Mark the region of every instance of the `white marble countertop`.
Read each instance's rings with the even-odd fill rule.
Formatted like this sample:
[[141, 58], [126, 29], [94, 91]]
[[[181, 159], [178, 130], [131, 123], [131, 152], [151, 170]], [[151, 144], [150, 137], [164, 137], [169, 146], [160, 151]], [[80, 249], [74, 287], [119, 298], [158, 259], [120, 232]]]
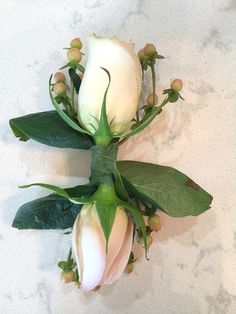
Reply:
[[[236, 0], [187, 1], [121, 0], [112, 2], [103, 0], [35, 1], [1, 0], [0, 5], [0, 100], [0, 189], [0, 314], [105, 314], [129, 313], [192, 314], [203, 313], [236, 314], [236, 195], [235, 191], [236, 175], [236, 104], [236, 36]], [[89, 153], [85, 151], [63, 150], [47, 147], [32, 141], [22, 143], [15, 139], [7, 124], [10, 118], [34, 112], [51, 109], [47, 88], [48, 78], [65, 60], [65, 53], [61, 48], [67, 45], [71, 38], [80, 36], [84, 41], [91, 32], [106, 36], [115, 35], [126, 40], [130, 39], [137, 43], [137, 50], [148, 42], [155, 42], [160, 53], [167, 57], [158, 65], [158, 93], [176, 77], [181, 77], [186, 85], [183, 94], [185, 101], [170, 105], [158, 119], [140, 136], [126, 143], [122, 148], [119, 155], [120, 159], [133, 159], [172, 166], [186, 173], [214, 196], [212, 208], [201, 216], [175, 219], [161, 213], [162, 229], [155, 237], [155, 241], [150, 250], [151, 262], [143, 259], [137, 262], [133, 275], [124, 275], [113, 287], [104, 287], [99, 292], [85, 294], [71, 285], [66, 286], [61, 283], [57, 263], [66, 254], [70, 238], [59, 231], [19, 231], [11, 228], [11, 222], [18, 207], [23, 203], [48, 193], [42, 189], [18, 190], [17, 185], [36, 181], [49, 182], [64, 186], [70, 186], [87, 176], [89, 172]]]

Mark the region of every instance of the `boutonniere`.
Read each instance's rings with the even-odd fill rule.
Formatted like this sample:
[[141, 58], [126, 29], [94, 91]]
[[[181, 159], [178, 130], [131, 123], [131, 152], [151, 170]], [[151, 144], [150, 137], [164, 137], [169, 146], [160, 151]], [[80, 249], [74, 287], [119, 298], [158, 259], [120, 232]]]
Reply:
[[[63, 188], [47, 183], [34, 183], [22, 186], [21, 188], [36, 186], [48, 189], [53, 193], [20, 206], [13, 221], [13, 227], [20, 229], [62, 229], [71, 234], [71, 244], [67, 258], [57, 263], [62, 271], [62, 277], [66, 283], [73, 281], [83, 290], [97, 290], [101, 285], [113, 284], [125, 271], [131, 273], [136, 259], [132, 250], [133, 242], [137, 241], [144, 249], [145, 255], [148, 260], [148, 250], [153, 241], [151, 232], [156, 232], [162, 228], [158, 211], [163, 211], [167, 214], [176, 217], [183, 217], [189, 215], [199, 215], [210, 207], [212, 197], [191, 179], [176, 169], [165, 166], [136, 161], [117, 161], [118, 148], [126, 141], [141, 132], [157, 118], [168, 104], [173, 105], [181, 96], [183, 85], [181, 79], [175, 79], [164, 91], [160, 101], [156, 91], [156, 79], [155, 68], [157, 61], [163, 59], [153, 44], [148, 44], [136, 54], [133, 44], [120, 41], [116, 38], [108, 39], [93, 35], [89, 38], [87, 63], [85, 68], [82, 64], [83, 55], [81, 39], [76, 38], [71, 41], [70, 47], [66, 48], [68, 62], [49, 79], [49, 94], [54, 110], [32, 114], [10, 120], [10, 125], [15, 135], [22, 141], [33, 140], [55, 147], [91, 150], [91, 173], [88, 184], [67, 188]], [[150, 71], [152, 79], [152, 92], [141, 103], [142, 83], [145, 78], [146, 71]]]

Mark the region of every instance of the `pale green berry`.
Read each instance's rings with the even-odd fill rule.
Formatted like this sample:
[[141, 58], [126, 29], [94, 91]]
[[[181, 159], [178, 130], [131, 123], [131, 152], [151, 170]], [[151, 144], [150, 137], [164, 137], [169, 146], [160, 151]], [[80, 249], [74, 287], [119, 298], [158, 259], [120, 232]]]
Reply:
[[77, 48], [70, 48], [67, 53], [68, 60], [72, 62], [79, 62], [81, 61], [82, 55], [81, 51]]
[[146, 44], [145, 48], [144, 46], [144, 51], [145, 55], [151, 57], [149, 56], [153, 56], [156, 51], [156, 48], [154, 44]]
[[65, 84], [61, 82], [56, 83], [53, 87], [53, 92], [54, 92], [58, 95], [60, 95], [65, 94], [67, 89]]
[[74, 272], [72, 271], [64, 271], [61, 273], [61, 277], [62, 279], [65, 283], [69, 283], [73, 281], [74, 279]]
[[150, 228], [152, 231], [156, 231], [156, 232], [160, 230], [161, 229], [161, 225], [160, 216], [156, 214], [152, 216], [150, 216], [148, 218], [148, 224]]
[[[158, 96], [156, 93], [154, 97], [153, 98], [153, 93], [151, 93], [147, 98], [147, 104], [150, 105], [157, 105], [158, 101]], [[154, 99], [154, 103], [153, 101]]]
[[139, 50], [138, 53], [139, 60], [141, 61], [146, 57], [144, 52], [144, 48], [143, 48]]
[[128, 263], [124, 271], [126, 273], [131, 273], [133, 271], [134, 267], [133, 263], [129, 263], [129, 265]]
[[54, 75], [54, 80], [57, 82], [65, 82], [65, 78], [66, 80], [64, 73], [62, 72], [56, 72]]
[[71, 48], [76, 48], [81, 49], [82, 47], [82, 43], [80, 39], [81, 38], [73, 38], [75, 39], [71, 40], [70, 44]]
[[183, 83], [181, 79], [176, 79], [174, 80], [173, 80], [171, 84], [171, 88], [177, 92], [180, 92], [183, 88]]

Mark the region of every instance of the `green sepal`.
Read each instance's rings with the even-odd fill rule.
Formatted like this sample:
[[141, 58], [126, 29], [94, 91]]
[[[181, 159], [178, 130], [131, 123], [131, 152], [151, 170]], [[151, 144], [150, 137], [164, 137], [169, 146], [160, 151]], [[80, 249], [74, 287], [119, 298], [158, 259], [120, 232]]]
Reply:
[[144, 240], [145, 254], [146, 259], [148, 259], [147, 254], [147, 235], [145, 222], [142, 214], [141, 211], [130, 203], [122, 201], [123, 200], [118, 200], [117, 203], [119, 205], [126, 209], [131, 215], [133, 218], [136, 225], [139, 226], [140, 230], [141, 230], [142, 236]]
[[101, 199], [96, 201], [95, 202], [95, 203], [99, 219], [105, 236], [106, 242], [106, 252], [108, 252], [108, 244], [110, 235], [115, 218], [117, 208], [116, 201], [106, 201], [105, 199]]
[[77, 69], [82, 73], [86, 72], [85, 71], [85, 69], [80, 63], [76, 62], [70, 62], [60, 68], [60, 70], [70, 67], [71, 68]]
[[110, 123], [109, 125], [106, 109], [106, 103], [107, 95], [111, 80], [110, 73], [106, 69], [101, 67], [101, 69], [105, 71], [107, 73], [109, 81], [106, 89], [104, 95], [101, 110], [100, 119], [98, 123], [98, 126], [93, 136], [97, 145], [101, 145], [108, 146], [111, 141], [113, 137], [113, 136], [110, 129]]
[[72, 68], [71, 67], [68, 71], [70, 78], [72, 81], [72, 82], [77, 94], [79, 93], [79, 91], [81, 83], [81, 79], [74, 69]]

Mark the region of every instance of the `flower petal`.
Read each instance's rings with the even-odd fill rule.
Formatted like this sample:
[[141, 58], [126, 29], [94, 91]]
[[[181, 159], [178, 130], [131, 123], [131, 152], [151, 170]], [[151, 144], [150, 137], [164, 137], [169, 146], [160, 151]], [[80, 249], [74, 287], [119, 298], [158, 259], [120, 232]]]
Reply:
[[125, 236], [123, 244], [119, 253], [114, 261], [112, 266], [104, 281], [104, 284], [111, 284], [117, 280], [122, 274], [126, 266], [129, 259], [130, 253], [132, 249], [133, 237], [133, 224], [129, 218], [129, 220], [128, 225]]
[[128, 217], [123, 208], [119, 207], [117, 207], [116, 215], [115, 218], [111, 233], [109, 239], [108, 248], [108, 252], [106, 258], [106, 264], [104, 273], [102, 281], [105, 279], [111, 268], [116, 258], [120, 251], [124, 241], [128, 224]]
[[85, 71], [81, 85], [78, 100], [79, 104], [78, 113], [78, 117], [80, 121], [86, 128], [92, 132], [94, 131], [90, 124], [97, 126], [97, 121], [100, 117], [102, 102], [103, 98], [108, 82], [107, 74], [100, 67], [106, 68], [110, 72], [111, 78], [111, 82], [107, 97], [107, 105], [108, 121], [112, 121], [111, 130], [114, 132], [123, 132], [130, 128], [131, 121], [135, 116], [141, 91], [142, 77], [141, 65], [138, 58], [133, 49], [131, 44], [122, 42], [117, 39], [101, 38], [94, 35], [90, 37], [88, 59]]
[[105, 239], [99, 220], [95, 206], [92, 204], [87, 204], [83, 206], [78, 218], [79, 225], [75, 228], [75, 234], [73, 238], [73, 247], [75, 254], [76, 262], [79, 266], [79, 279], [81, 283], [81, 288], [86, 291], [91, 290], [97, 286], [100, 282], [103, 276], [105, 268], [105, 261], [106, 257], [105, 246]]

